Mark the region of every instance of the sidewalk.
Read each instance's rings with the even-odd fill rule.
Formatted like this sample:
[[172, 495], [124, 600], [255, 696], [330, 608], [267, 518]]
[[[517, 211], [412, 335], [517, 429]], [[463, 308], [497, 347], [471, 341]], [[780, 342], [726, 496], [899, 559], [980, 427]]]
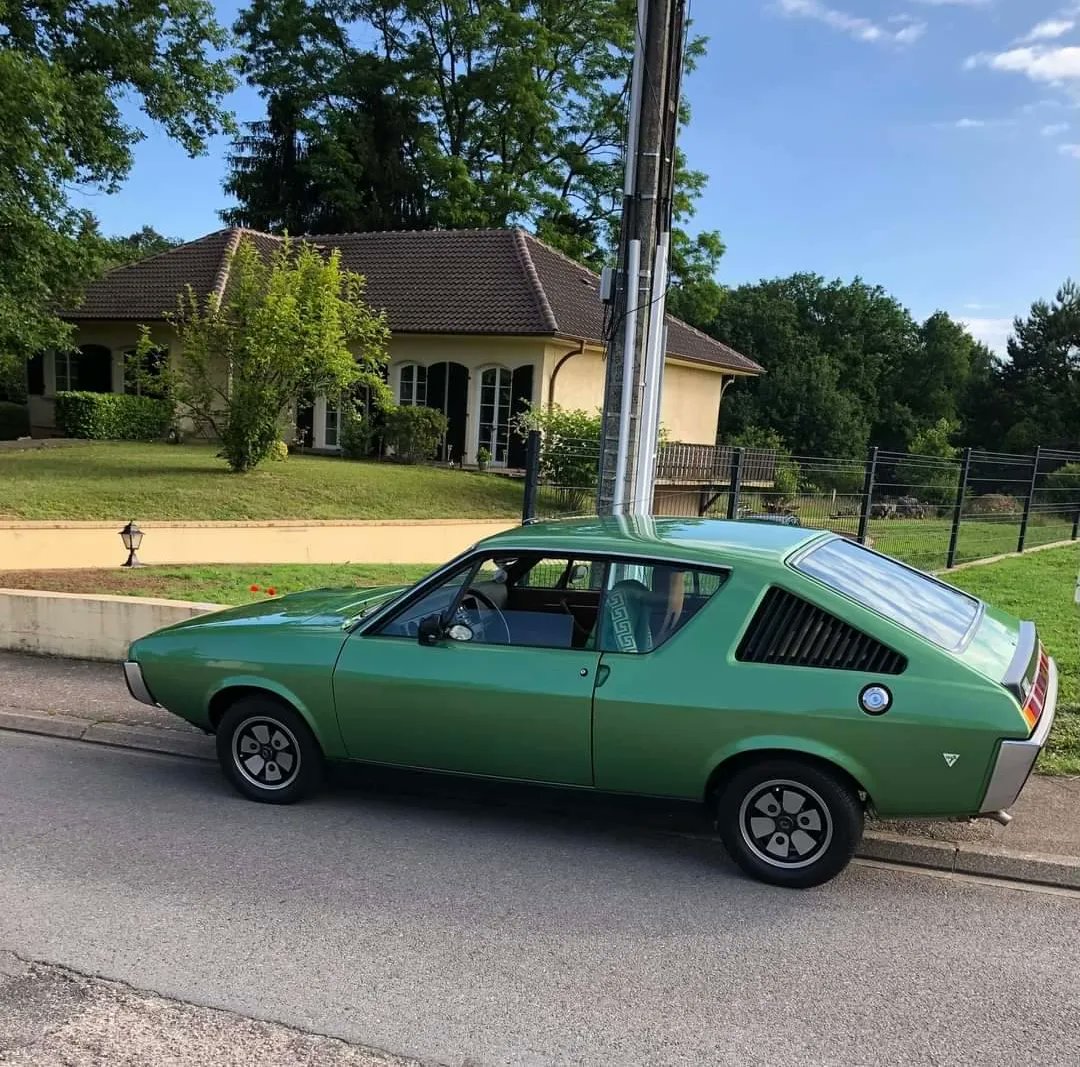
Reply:
[[[1080, 889], [1080, 780], [1033, 776], [1013, 810], [1014, 821], [1007, 829], [985, 820], [970, 823], [870, 822], [859, 854], [863, 858]], [[126, 691], [119, 665], [29, 656], [0, 652], [0, 729], [11, 729], [198, 758], [215, 759], [213, 739], [167, 712], [134, 701]]]

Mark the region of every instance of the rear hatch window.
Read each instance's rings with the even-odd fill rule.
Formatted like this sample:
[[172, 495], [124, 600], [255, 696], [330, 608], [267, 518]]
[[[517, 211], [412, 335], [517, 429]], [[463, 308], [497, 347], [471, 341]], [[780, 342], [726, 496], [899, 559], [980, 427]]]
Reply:
[[874, 552], [850, 540], [836, 538], [814, 546], [794, 558], [793, 567], [896, 623], [918, 634], [945, 650], [955, 651], [965, 643], [979, 617], [982, 605], [978, 599], [890, 558]]

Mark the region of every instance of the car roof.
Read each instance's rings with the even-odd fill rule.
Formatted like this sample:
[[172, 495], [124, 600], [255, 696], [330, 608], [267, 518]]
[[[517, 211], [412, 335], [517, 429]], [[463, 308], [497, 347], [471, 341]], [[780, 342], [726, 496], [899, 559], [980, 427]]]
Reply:
[[780, 562], [796, 549], [817, 539], [835, 536], [822, 531], [767, 522], [721, 520], [698, 518], [662, 518], [626, 516], [555, 521], [529, 524], [487, 538], [481, 544], [488, 550], [541, 551], [553, 553], [635, 555], [715, 565], [738, 559]]

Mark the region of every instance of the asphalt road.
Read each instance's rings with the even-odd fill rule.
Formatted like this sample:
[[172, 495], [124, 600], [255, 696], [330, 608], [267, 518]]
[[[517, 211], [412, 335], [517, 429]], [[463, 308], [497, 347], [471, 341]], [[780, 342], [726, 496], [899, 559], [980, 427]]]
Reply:
[[933, 876], [855, 867], [826, 888], [800, 893], [764, 887], [741, 878], [710, 842], [664, 835], [570, 804], [539, 811], [436, 792], [399, 792], [353, 784], [291, 809], [260, 806], [232, 796], [208, 763], [0, 732], [0, 948], [193, 1003], [227, 1009], [437, 1064], [980, 1064], [1076, 1064], [1080, 1047], [1079, 897], [970, 884]]

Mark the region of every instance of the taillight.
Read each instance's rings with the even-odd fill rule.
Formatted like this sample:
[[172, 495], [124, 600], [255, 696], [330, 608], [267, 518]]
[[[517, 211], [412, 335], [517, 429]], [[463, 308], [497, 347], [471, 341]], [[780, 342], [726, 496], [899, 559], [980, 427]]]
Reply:
[[1034, 729], [1043, 711], [1049, 680], [1049, 660], [1044, 650], [1040, 647], [1038, 666], [1032, 687], [1021, 709], [1025, 720], [1030, 730]]

